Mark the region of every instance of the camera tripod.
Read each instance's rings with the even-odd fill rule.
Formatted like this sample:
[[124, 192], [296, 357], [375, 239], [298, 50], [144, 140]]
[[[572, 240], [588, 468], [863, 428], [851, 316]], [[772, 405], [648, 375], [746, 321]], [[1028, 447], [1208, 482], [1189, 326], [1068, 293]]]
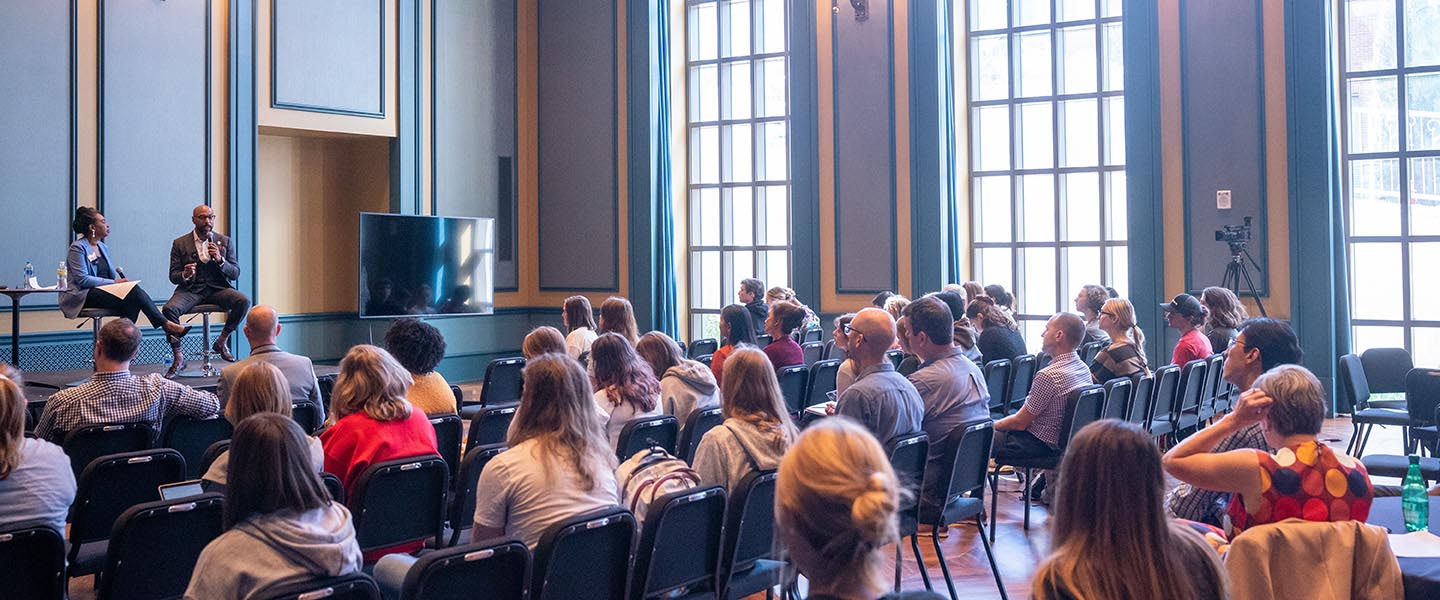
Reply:
[[[1244, 241], [1231, 241], [1229, 244], [1231, 255], [1223, 276], [1220, 285], [1233, 291], [1239, 296], [1249, 296], [1254, 300], [1262, 316], [1269, 317], [1245, 262], [1247, 260], [1252, 264], [1257, 272], [1263, 272], [1257, 261], [1249, 254]], [[1244, 284], [1247, 291], [1242, 291], [1241, 285], [1243, 279]]]

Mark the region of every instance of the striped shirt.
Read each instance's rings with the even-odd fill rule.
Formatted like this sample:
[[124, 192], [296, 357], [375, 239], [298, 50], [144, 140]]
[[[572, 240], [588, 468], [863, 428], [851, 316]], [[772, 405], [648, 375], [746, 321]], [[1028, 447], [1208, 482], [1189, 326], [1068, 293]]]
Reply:
[[1055, 356], [1051, 363], [1036, 373], [1030, 390], [1021, 409], [1034, 419], [1025, 430], [1052, 447], [1058, 446], [1067, 396], [1074, 390], [1091, 384], [1091, 373], [1075, 352], [1071, 351]]
[[157, 374], [137, 377], [127, 370], [94, 374], [89, 382], [56, 393], [49, 398], [35, 431], [37, 437], [59, 443], [67, 433], [87, 425], [144, 422], [157, 432], [166, 418], [175, 415], [184, 415], [200, 419], [208, 418], [219, 414], [219, 402], [215, 394], [198, 390], [166, 379]]
[[1102, 384], [1117, 377], [1127, 377], [1148, 371], [1147, 359], [1134, 344], [1128, 341], [1124, 341], [1109, 346], [1098, 353], [1090, 367], [1094, 382]]

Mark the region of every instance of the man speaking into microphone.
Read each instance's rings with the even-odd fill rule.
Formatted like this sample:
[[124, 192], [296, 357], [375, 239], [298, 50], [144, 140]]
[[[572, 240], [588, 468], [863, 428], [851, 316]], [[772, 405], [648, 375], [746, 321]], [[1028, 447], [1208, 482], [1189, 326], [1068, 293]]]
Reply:
[[[240, 325], [250, 307], [250, 300], [232, 285], [232, 281], [238, 279], [240, 272], [234, 247], [229, 237], [214, 231], [215, 213], [209, 206], [199, 205], [192, 212], [193, 230], [174, 240], [170, 255], [169, 278], [178, 287], [161, 310], [167, 319], [178, 322], [182, 316], [198, 304], [212, 304], [220, 306], [226, 313], [224, 328], [211, 348], [225, 360], [233, 362], [234, 358], [227, 345], [230, 336]], [[172, 341], [173, 361], [165, 376], [172, 379], [184, 366], [181, 341]]]

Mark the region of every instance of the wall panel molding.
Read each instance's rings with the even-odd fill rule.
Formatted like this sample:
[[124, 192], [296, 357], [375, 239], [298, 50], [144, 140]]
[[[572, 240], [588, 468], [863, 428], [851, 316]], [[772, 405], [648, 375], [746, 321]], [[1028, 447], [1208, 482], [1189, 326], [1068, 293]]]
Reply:
[[271, 88], [271, 107], [303, 111], [378, 118], [384, 118], [386, 113], [386, 13], [389, 0], [270, 0]]

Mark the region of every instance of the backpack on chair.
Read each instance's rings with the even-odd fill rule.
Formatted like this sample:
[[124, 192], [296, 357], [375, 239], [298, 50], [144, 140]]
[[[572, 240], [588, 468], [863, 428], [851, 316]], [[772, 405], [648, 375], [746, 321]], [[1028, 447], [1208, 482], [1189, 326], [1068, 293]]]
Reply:
[[700, 476], [685, 462], [659, 447], [654, 447], [636, 453], [617, 468], [616, 476], [621, 493], [622, 506], [630, 510], [638, 523], [642, 523], [648, 508], [655, 499], [670, 493], [700, 487], [702, 483]]

